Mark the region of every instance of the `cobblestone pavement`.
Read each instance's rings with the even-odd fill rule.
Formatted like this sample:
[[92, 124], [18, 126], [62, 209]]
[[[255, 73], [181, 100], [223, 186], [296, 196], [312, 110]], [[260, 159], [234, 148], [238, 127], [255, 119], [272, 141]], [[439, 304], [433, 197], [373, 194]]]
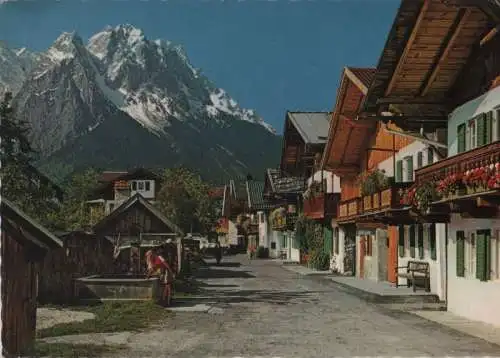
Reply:
[[299, 357], [368, 356], [470, 356], [481, 355], [500, 356], [500, 347], [479, 339], [458, 332], [408, 313], [384, 308], [364, 301], [339, 290], [333, 284], [317, 278], [303, 277], [285, 270], [275, 262], [260, 260], [250, 262], [242, 256], [224, 258], [221, 267], [212, 266], [202, 274], [202, 283], [210, 293], [190, 305], [206, 305], [212, 307], [201, 312], [174, 312], [170, 320], [150, 331], [141, 333], [129, 333], [121, 338], [130, 348], [128, 356], [203, 357]]

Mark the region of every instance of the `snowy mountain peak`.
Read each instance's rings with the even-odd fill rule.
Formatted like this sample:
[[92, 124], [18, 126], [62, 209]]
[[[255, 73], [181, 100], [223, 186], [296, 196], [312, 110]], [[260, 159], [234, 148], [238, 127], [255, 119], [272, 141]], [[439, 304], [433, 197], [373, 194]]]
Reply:
[[65, 32], [60, 35], [48, 50], [45, 54], [54, 62], [59, 62], [66, 59], [70, 59], [74, 57], [79, 50], [84, 47], [83, 41], [79, 35], [75, 32]]

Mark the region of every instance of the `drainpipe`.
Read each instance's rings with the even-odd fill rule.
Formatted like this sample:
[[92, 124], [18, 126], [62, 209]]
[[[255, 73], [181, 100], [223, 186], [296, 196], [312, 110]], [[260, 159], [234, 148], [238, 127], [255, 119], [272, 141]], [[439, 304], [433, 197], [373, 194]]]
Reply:
[[445, 223], [445, 261], [444, 265], [445, 277], [445, 303], [447, 307], [448, 299], [448, 281], [449, 283], [448, 276], [448, 224]]

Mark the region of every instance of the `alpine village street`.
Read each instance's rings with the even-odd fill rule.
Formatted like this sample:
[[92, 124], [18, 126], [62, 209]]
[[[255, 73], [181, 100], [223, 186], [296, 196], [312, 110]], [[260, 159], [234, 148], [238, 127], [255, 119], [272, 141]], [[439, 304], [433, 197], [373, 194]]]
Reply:
[[[164, 40], [148, 41], [132, 24], [109, 27], [92, 37], [87, 48], [75, 33], [64, 33], [45, 54], [31, 59], [44, 62], [27, 75], [17, 95], [7, 91], [0, 107], [2, 131], [1, 227], [2, 356], [227, 358], [234, 357], [310, 358], [388, 356], [500, 356], [500, 0], [401, 0], [380, 55], [372, 67], [338, 67], [338, 82], [331, 84], [332, 111], [284, 110], [280, 137], [254, 111], [220, 112], [215, 103], [234, 103], [222, 89], [214, 92], [207, 78], [198, 75], [181, 49]], [[59, 162], [52, 174], [62, 174], [59, 182], [32, 162], [26, 120], [36, 115], [34, 128], [46, 143], [56, 131], [48, 128], [53, 107], [69, 115], [98, 116], [103, 120], [94, 126], [78, 123], [93, 140], [70, 141], [72, 130], [59, 136], [70, 144], [56, 150], [53, 158], [85, 157], [86, 166]], [[131, 119], [138, 114], [148, 124], [147, 112], [162, 105], [171, 107], [155, 135]], [[182, 106], [182, 114], [190, 109], [219, 116], [204, 127], [190, 113], [178, 120], [173, 117]], [[0, 64], [18, 61], [24, 50], [10, 51], [0, 42]], [[135, 97], [114, 85], [129, 75], [134, 79]], [[94, 146], [112, 151], [109, 167], [95, 164], [100, 152]], [[114, 133], [124, 123], [143, 134], [137, 137]], [[118, 163], [120, 145], [132, 156], [123, 169]], [[66, 82], [71, 99], [57, 103], [56, 97]], [[104, 66], [122, 68], [126, 71], [109, 79]], [[161, 97], [177, 89], [182, 94], [178, 108], [174, 98]], [[196, 134], [192, 141], [173, 137], [183, 132]], [[128, 65], [148, 47], [152, 55]], [[164, 93], [152, 87], [166, 77]], [[149, 62], [156, 61], [161, 71], [146, 70]], [[247, 162], [237, 155], [240, 150], [254, 157]], [[191, 87], [179, 82], [185, 77], [199, 84]], [[63, 129], [72, 128], [69, 120], [56, 125]], [[268, 142], [250, 136], [264, 132]], [[174, 74], [177, 68], [189, 70], [185, 76]], [[197, 164], [182, 162], [190, 153]], [[0, 6], [14, 6], [12, 1], [0, 1]], [[153, 163], [172, 155], [171, 162]], [[137, 153], [134, 146], [152, 148]], [[236, 147], [225, 148], [222, 139]], [[117, 55], [103, 54], [118, 48]], [[100, 113], [93, 106], [105, 106]], [[277, 159], [266, 162], [273, 153]]]

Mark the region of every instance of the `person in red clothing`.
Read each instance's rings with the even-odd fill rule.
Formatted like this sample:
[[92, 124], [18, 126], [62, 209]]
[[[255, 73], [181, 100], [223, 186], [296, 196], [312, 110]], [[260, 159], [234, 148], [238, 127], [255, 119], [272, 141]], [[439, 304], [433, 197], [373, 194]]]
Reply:
[[162, 302], [169, 306], [171, 302], [172, 290], [172, 286], [174, 278], [173, 271], [167, 261], [160, 255], [156, 254], [153, 250], [146, 251], [146, 260], [148, 268], [147, 273], [148, 278], [154, 275], [159, 275], [161, 282], [164, 284], [164, 288], [162, 298]]

